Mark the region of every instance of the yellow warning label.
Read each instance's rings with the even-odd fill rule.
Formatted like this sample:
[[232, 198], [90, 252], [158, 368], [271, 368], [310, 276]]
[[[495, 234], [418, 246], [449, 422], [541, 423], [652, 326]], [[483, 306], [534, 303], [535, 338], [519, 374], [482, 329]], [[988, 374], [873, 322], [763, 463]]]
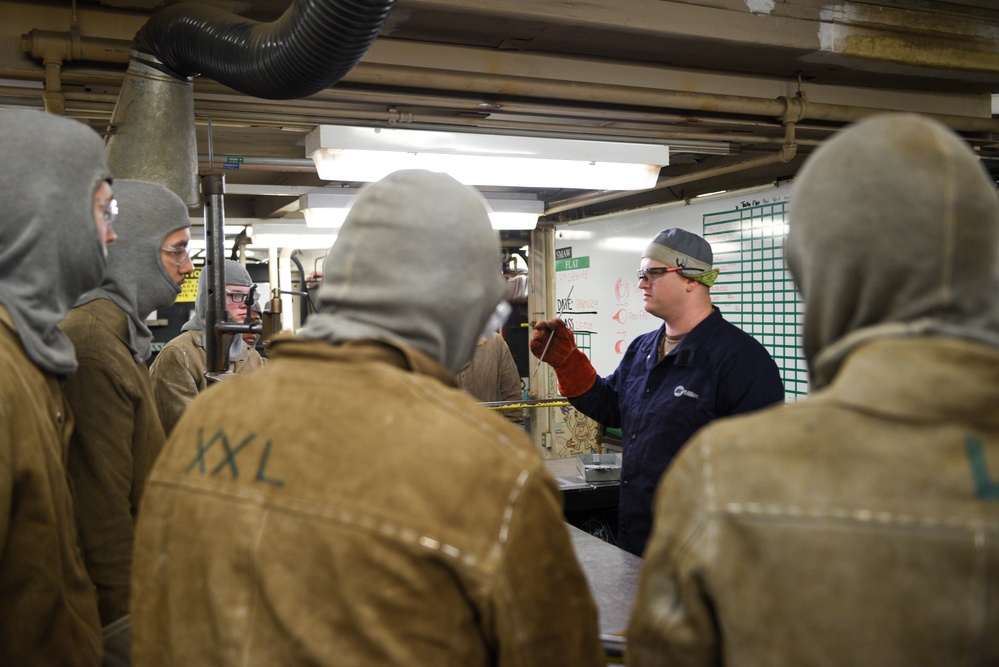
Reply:
[[194, 271], [187, 275], [182, 287], [182, 290], [175, 301], [179, 303], [184, 302], [192, 303], [196, 301], [198, 278], [203, 268], [197, 266]]

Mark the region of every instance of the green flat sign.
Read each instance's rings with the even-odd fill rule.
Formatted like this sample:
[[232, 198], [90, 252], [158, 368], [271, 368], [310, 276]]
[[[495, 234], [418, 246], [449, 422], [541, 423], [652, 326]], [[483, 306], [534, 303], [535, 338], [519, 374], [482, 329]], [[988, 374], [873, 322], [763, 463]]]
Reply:
[[556, 272], [583, 269], [589, 268], [590, 264], [590, 256], [582, 256], [584, 257], [570, 258], [555, 261], [555, 268]]

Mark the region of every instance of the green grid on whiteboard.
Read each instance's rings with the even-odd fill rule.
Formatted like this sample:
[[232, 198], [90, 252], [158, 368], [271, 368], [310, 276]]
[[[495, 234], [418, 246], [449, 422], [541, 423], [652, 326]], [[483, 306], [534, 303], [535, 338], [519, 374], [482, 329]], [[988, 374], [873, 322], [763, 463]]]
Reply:
[[586, 331], [574, 331], [574, 336], [577, 347], [584, 352], [587, 358], [592, 358], [591, 351], [592, 344], [591, 340], [592, 332]]
[[704, 236], [711, 243], [714, 253], [714, 265], [721, 271], [711, 291], [713, 301], [723, 313], [726, 319], [752, 335], [766, 347], [778, 365], [784, 383], [787, 402], [793, 402], [808, 392], [807, 369], [800, 343], [803, 306], [784, 263], [784, 242], [786, 230], [786, 202], [776, 202], [703, 215]]

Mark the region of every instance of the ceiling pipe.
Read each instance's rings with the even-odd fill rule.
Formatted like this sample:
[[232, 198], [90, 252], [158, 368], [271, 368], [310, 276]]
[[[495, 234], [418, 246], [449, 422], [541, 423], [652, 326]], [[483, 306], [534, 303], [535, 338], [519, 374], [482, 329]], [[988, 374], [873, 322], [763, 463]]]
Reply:
[[198, 155], [199, 167], [211, 170], [221, 167], [223, 170], [227, 169], [253, 171], [288, 172], [305, 172], [316, 173], [315, 163], [309, 158], [286, 158], [243, 156], [239, 156], [238, 161], [234, 161], [228, 156], [218, 156]]
[[[733, 146], [727, 153], [736, 152], [735, 146], [783, 144], [784, 139], [779, 136], [750, 135], [736, 131], [709, 131], [714, 127], [742, 128], [753, 129], [779, 127], [776, 123], [729, 118], [717, 119], [703, 116], [612, 111], [605, 124], [559, 124], [553, 120], [560, 116], [585, 118], [590, 111], [568, 107], [534, 106], [526, 104], [504, 105], [504, 119], [444, 115], [440, 113], [399, 113], [323, 107], [320, 114], [288, 113], [295, 110], [308, 111], [309, 106], [273, 105], [254, 99], [205, 100], [195, 91], [195, 107], [197, 116], [210, 116], [217, 124], [222, 123], [311, 131], [317, 125], [341, 122], [406, 123], [416, 128], [437, 129], [442, 125], [455, 125], [481, 129], [489, 128], [542, 136], [559, 136], [577, 138], [582, 135], [598, 140], [657, 139], [674, 146], [676, 141], [727, 143]], [[102, 112], [101, 105], [112, 107], [119, 96], [110, 93], [66, 92], [67, 113], [108, 120], [112, 111]], [[36, 89], [0, 85], [0, 96], [35, 98]], [[798, 129], [828, 135], [836, 130], [830, 127], [800, 124]], [[517, 116], [522, 114], [532, 116], [545, 115], [554, 118], [550, 123], [518, 121]], [[819, 146], [823, 139], [797, 139], [800, 146]], [[682, 151], [696, 153], [720, 153], [720, 150], [701, 150], [695, 145]], [[199, 168], [206, 165], [207, 159], [199, 155]], [[12, 78], [0, 70], [0, 78]], [[663, 125], [674, 126], [667, 130], [660, 129]], [[686, 124], [696, 129], [683, 129]], [[312, 164], [304, 158], [302, 164]]]
[[796, 157], [798, 144], [795, 139], [795, 124], [789, 121], [785, 126], [785, 142], [781, 149], [774, 153], [726, 165], [708, 168], [660, 180], [654, 188], [638, 192], [598, 192], [555, 201], [545, 208], [545, 216], [594, 204], [612, 201], [644, 192], [652, 192], [717, 176], [730, 174], [779, 163], [788, 163]]
[[[577, 138], [582, 135], [598, 140], [619, 141], [623, 139], [656, 139], [666, 142], [691, 143], [680, 152], [729, 154], [734, 150], [721, 144], [763, 144], [784, 143], [780, 137], [766, 137], [736, 133], [712, 133], [705, 130], [719, 121], [690, 115], [685, 121], [698, 126], [699, 131], [688, 131], [680, 129], [661, 129], [663, 121], [648, 121], [627, 127], [563, 124], [520, 121], [513, 117], [499, 120], [468, 117], [413, 113], [402, 114], [405, 118], [401, 120], [384, 111], [370, 111], [323, 109], [323, 115], [287, 115], [287, 109], [267, 113], [262, 107], [251, 114], [224, 106], [202, 105], [199, 113], [210, 115], [217, 121], [243, 122], [286, 129], [297, 126], [302, 132], [309, 131], [322, 124], [352, 124], [368, 122], [393, 126], [405, 125], [418, 129], [438, 129], [442, 126], [461, 126], [479, 130], [492, 129], [530, 136]], [[833, 132], [830, 128], [812, 128], [823, 133]], [[696, 145], [700, 142], [707, 142], [701, 149]], [[822, 142], [814, 140], [815, 146]]]
[[[718, 94], [663, 90], [628, 86], [551, 80], [510, 75], [460, 73], [435, 69], [359, 62], [342, 79], [343, 83], [396, 87], [403, 89], [454, 90], [481, 94], [494, 101], [497, 95], [528, 97], [574, 102], [597, 102], [618, 107], [622, 105], [767, 117], [782, 120], [791, 112], [798, 116], [796, 122], [807, 119], [843, 124], [855, 122], [868, 115], [898, 110], [880, 108], [808, 102], [803, 96], [770, 99]], [[63, 61], [80, 60], [121, 64], [127, 63], [129, 42], [115, 39], [83, 37], [77, 31], [61, 33], [33, 30], [22, 37], [22, 50], [47, 63], [46, 82], [57, 92], [58, 71]], [[924, 113], [959, 132], [982, 133], [999, 133], [999, 119], [941, 114]], [[226, 81], [226, 77], [246, 74], [242, 65], [229, 63], [231, 53], [224, 58], [216, 57], [218, 73], [202, 72], [208, 76], [242, 92], [254, 94]], [[196, 42], [185, 40], [163, 45], [180, 60], [174, 66], [189, 70], [192, 56], [186, 45], [203, 43], [206, 31], [189, 28], [200, 39]], [[174, 5], [154, 15], [150, 21], [169, 10], [175, 13], [191, 5]], [[509, 112], [515, 104], [499, 103], [496, 111]], [[205, 5], [201, 10], [213, 15], [219, 11]], [[271, 83], [253, 83], [254, 88], [275, 85]], [[322, 86], [307, 94], [324, 93]], [[246, 24], [236, 26], [248, 35]]]
[[[621, 123], [672, 125], [675, 132], [690, 131], [684, 129], [712, 125], [751, 130], [777, 127], [776, 122], [741, 117], [711, 118], [684, 113], [669, 113], [659, 109], [609, 108], [588, 108], [579, 106], [579, 100], [558, 104], [551, 104], [536, 100], [503, 100], [457, 97], [447, 94], [419, 93], [401, 90], [393, 91], [394, 105], [385, 113], [383, 92], [353, 89], [344, 82], [336, 87], [323, 91], [295, 104], [304, 114], [306, 109], [313, 107], [325, 114], [331, 107], [352, 103], [367, 104], [380, 109], [381, 120], [391, 123], [418, 122], [422, 119], [432, 122], [497, 123], [504, 117], [517, 115], [550, 116], [557, 120], [579, 121], [570, 126], [582, 132]], [[258, 100], [226, 99], [210, 90], [211, 82], [205, 82], [198, 92], [204, 104], [225, 102], [251, 106], [262, 111], [271, 109], [273, 105], [261, 104]], [[398, 111], [402, 107], [427, 107], [465, 115], [443, 119], [426, 111], [419, 113]], [[808, 129], [830, 133], [830, 127], [815, 125]], [[288, 107], [277, 107], [274, 112], [285, 114]], [[342, 112], [346, 117], [355, 110], [349, 109]], [[799, 129], [805, 129], [804, 125], [799, 124]]]
[[[498, 96], [513, 96], [570, 101], [585, 100], [589, 102], [620, 106], [624, 105], [728, 114], [760, 116], [781, 119], [789, 114], [800, 115], [799, 120], [810, 119], [844, 124], [854, 122], [873, 114], [898, 111], [890, 109], [807, 102], [803, 98], [785, 97], [770, 99], [720, 94], [662, 90], [627, 86], [490, 74], [468, 74], [427, 68], [374, 64], [362, 62], [343, 80], [347, 83], [412, 88], [455, 90], [485, 95], [492, 99]], [[926, 113], [930, 117], [960, 132], [999, 133], [999, 119]]]
[[88, 37], [84, 37], [75, 29], [68, 32], [57, 32], [34, 29], [21, 36], [21, 49], [34, 59], [42, 61], [45, 69], [43, 101], [45, 111], [60, 115], [65, 115], [65, 100], [62, 90], [61, 74], [63, 63], [74, 61], [88, 61], [123, 64], [128, 62], [129, 42], [122, 40]]

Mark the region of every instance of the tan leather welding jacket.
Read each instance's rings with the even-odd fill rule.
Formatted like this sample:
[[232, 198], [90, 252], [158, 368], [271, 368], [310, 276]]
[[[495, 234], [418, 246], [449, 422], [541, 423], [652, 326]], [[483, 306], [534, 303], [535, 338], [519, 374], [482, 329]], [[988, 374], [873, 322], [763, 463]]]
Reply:
[[717, 422], [693, 436], [664, 478], [657, 492], [656, 519], [629, 628], [629, 662], [633, 665], [737, 665], [745, 667], [876, 665], [880, 667], [999, 665], [999, 203], [994, 186], [965, 142], [940, 124], [908, 113], [866, 119], [821, 147], [800, 172], [792, 197], [785, 257], [806, 304], [802, 341], [813, 392], [800, 402]]
[[524, 432], [458, 389], [450, 372], [421, 352], [401, 345], [366, 340], [334, 345], [321, 341], [276, 338], [268, 366], [220, 384], [193, 401], [171, 435], [149, 481], [139, 519], [132, 588], [133, 655], [134, 665], [455, 665], [602, 665], [595, 608], [563, 523], [559, 493]]

